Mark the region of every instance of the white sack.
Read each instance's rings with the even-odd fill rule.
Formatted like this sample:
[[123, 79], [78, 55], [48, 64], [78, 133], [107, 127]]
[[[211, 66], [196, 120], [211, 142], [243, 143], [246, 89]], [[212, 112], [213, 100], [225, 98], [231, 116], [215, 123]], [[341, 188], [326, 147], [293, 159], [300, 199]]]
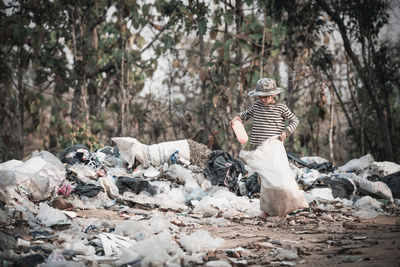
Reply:
[[341, 172], [348, 172], [361, 170], [369, 167], [374, 161], [374, 159], [372, 155], [370, 154], [368, 154], [358, 159], [353, 159], [347, 162], [345, 165], [338, 167], [338, 170]]
[[241, 151], [239, 156], [243, 158], [249, 166], [259, 174], [261, 179], [260, 196], [260, 209], [271, 216], [283, 216], [292, 211], [303, 208], [308, 208], [307, 202], [304, 196], [300, 191], [296, 182], [293, 174], [290, 169], [285, 149], [283, 144], [276, 136], [270, 138], [265, 141], [254, 151]]
[[383, 177], [399, 171], [400, 171], [400, 165], [393, 162], [385, 161], [381, 162], [373, 162], [371, 166], [370, 173], [370, 174], [374, 174], [377, 175], [382, 178]]
[[154, 166], [158, 166], [164, 162], [168, 162], [170, 157], [174, 152], [179, 151], [179, 156], [189, 161], [190, 159], [190, 154], [189, 145], [187, 140], [183, 140], [166, 142], [150, 145], [150, 146], [140, 143], [137, 139], [129, 137], [115, 137], [111, 139], [117, 144], [117, 145], [123, 161], [127, 162], [131, 168], [136, 158], [146, 168], [150, 166], [150, 164]]
[[341, 175], [350, 179], [353, 180], [356, 185], [358, 190], [363, 194], [367, 195], [371, 195], [374, 197], [380, 197], [386, 199], [387, 199], [393, 203], [394, 202], [394, 198], [393, 197], [392, 192], [388, 185], [384, 183], [379, 181], [375, 182], [370, 181], [364, 178], [362, 178], [358, 176], [353, 173], [348, 173], [350, 174], [341, 174]]

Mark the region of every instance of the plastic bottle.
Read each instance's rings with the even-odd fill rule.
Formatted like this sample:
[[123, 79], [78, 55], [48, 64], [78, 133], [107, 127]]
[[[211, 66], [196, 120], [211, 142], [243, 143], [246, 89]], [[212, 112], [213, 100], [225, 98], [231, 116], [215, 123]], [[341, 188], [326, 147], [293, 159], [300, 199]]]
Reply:
[[232, 124], [232, 127], [237, 138], [239, 142], [243, 144], [247, 142], [248, 140], [248, 136], [246, 131], [243, 125], [239, 120], [235, 120]]

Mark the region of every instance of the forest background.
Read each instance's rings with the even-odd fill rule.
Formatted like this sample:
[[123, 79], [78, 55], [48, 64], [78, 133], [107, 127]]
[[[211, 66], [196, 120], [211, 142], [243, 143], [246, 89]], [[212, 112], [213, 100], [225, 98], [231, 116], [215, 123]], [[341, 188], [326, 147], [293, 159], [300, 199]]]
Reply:
[[[399, 2], [387, 0], [214, 0], [172, 1], [96, 0], [16, 0], [0, 2], [0, 161], [23, 158], [36, 149], [45, 149], [56, 154], [68, 146], [77, 143], [87, 144], [91, 150], [111, 144], [111, 137], [131, 136], [146, 144], [183, 139], [191, 139], [207, 145], [212, 149], [222, 149], [236, 156], [241, 147], [229, 126], [229, 122], [237, 113], [250, 107], [254, 100], [246, 95], [260, 77], [273, 77], [286, 91], [279, 100], [288, 105], [300, 120], [300, 125], [286, 143], [287, 150], [299, 156], [319, 155], [336, 164], [370, 153], [379, 161], [400, 161], [400, 101], [399, 34], [392, 31], [398, 20]], [[250, 131], [251, 122], [245, 126]]]

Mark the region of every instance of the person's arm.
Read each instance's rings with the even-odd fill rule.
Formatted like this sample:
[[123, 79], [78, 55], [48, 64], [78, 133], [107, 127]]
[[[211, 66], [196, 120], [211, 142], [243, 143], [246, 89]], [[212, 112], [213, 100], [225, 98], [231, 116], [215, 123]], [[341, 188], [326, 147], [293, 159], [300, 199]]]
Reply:
[[250, 108], [245, 111], [241, 112], [238, 116], [239, 117], [241, 121], [246, 121], [254, 116], [254, 107], [256, 103], [254, 103]]
[[280, 137], [280, 140], [283, 141], [289, 136], [292, 134], [299, 124], [299, 120], [298, 119], [287, 106], [284, 106], [284, 111], [282, 115], [284, 119], [288, 120], [289, 123], [285, 129], [282, 133]]
[[241, 122], [245, 121], [252, 117], [253, 117], [254, 113], [253, 108], [254, 110], [254, 103], [249, 109], [240, 113], [233, 118], [230, 122], [231, 126], [234, 121], [239, 120]]

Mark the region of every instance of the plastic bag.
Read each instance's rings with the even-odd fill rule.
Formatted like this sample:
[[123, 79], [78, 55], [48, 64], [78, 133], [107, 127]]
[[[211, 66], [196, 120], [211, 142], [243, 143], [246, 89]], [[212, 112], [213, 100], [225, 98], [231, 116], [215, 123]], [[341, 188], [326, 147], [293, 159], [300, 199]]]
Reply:
[[234, 158], [228, 153], [221, 150], [214, 150], [210, 155], [209, 160], [206, 164], [206, 168], [205, 171], [207, 175], [207, 178], [211, 181], [212, 185], [224, 185], [228, 187], [233, 193], [238, 189], [237, 180], [247, 173], [242, 162]]
[[184, 248], [188, 251], [192, 251], [196, 252], [212, 250], [212, 251], [224, 245], [225, 241], [224, 239], [217, 237], [212, 237], [207, 231], [203, 230], [198, 230], [190, 235], [182, 234], [181, 234], [179, 238], [180, 242]]
[[256, 150], [250, 152], [241, 150], [240, 155], [252, 169], [254, 169], [260, 176], [261, 183], [260, 196], [260, 209], [271, 216], [283, 216], [292, 211], [303, 208], [308, 208], [308, 205], [304, 196], [299, 189], [289, 165], [285, 149], [282, 142], [277, 139], [277, 135], [264, 141]]
[[14, 198], [18, 198], [17, 194], [29, 197], [30, 200], [34, 202], [39, 202], [48, 199], [52, 194], [65, 179], [65, 171], [60, 170], [52, 164], [40, 157], [34, 157], [25, 162], [20, 162], [14, 160], [0, 164], [0, 198], [3, 202], [7, 203]]
[[[134, 244], [128, 249], [125, 249], [123, 254], [116, 263], [117, 266], [119, 266], [130, 263], [136, 259], [140, 259], [140, 266], [181, 266], [180, 261], [183, 255], [183, 253], [179, 246], [173, 240], [170, 233], [166, 229], [163, 232], [159, 234]], [[127, 257], [128, 254], [131, 257]]]
[[67, 217], [64, 213], [57, 209], [55, 209], [51, 207], [45, 203], [41, 203], [40, 206], [37, 217], [36, 218], [43, 224], [47, 226], [50, 226], [62, 223], [66, 223], [68, 222], [68, 218]]

